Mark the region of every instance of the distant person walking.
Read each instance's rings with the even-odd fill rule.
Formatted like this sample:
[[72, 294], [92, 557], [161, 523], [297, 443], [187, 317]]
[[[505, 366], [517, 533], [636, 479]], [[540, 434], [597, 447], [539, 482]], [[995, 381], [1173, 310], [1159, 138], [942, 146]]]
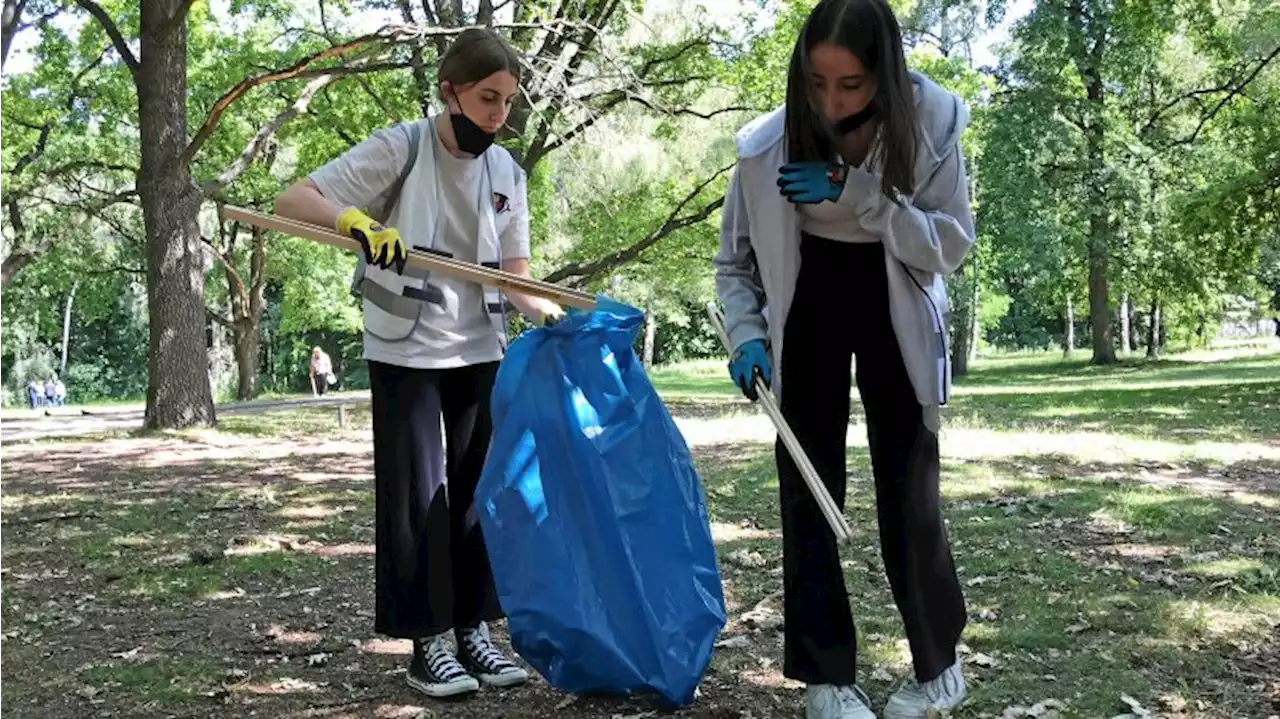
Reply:
[[[319, 397], [324, 395], [329, 387], [337, 384], [337, 378], [333, 371], [332, 359], [317, 345], [312, 349], [309, 371], [309, 375], [313, 396]], [[319, 376], [319, 382], [316, 381]]]

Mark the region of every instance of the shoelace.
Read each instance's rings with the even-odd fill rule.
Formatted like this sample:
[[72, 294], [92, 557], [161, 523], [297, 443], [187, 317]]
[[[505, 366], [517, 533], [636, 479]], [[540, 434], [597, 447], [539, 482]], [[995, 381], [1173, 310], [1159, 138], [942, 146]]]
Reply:
[[481, 627], [466, 631], [464, 642], [470, 655], [486, 672], [495, 674], [512, 669], [514, 665], [492, 644], [485, 625], [481, 625]]
[[467, 677], [466, 671], [453, 654], [448, 651], [443, 639], [437, 638], [428, 645], [425, 654], [425, 664], [431, 676], [443, 682], [451, 682]]
[[851, 687], [838, 687], [837, 694], [842, 709], [865, 709], [869, 706], [860, 693], [855, 689]]

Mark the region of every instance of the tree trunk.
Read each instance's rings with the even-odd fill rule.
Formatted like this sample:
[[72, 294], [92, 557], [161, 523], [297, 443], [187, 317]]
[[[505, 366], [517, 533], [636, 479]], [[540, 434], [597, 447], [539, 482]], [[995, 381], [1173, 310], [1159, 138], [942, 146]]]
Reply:
[[645, 332], [642, 351], [642, 360], [643, 366], [647, 369], [652, 367], [655, 346], [656, 334], [656, 317], [652, 309], [645, 312]]
[[968, 333], [967, 363], [971, 364], [977, 360], [977, 349], [981, 330], [980, 319], [981, 296], [980, 291], [980, 276], [979, 267], [975, 257], [974, 269], [973, 273], [974, 277], [970, 299], [970, 309]]
[[60, 378], [65, 376], [68, 361], [69, 339], [70, 326], [74, 297], [79, 285], [79, 280], [75, 280], [68, 296], [65, 306], [61, 350], [61, 360], [59, 374]]
[[1122, 293], [1119, 313], [1121, 337], [1121, 353], [1126, 356], [1131, 352], [1131, 342], [1130, 307], [1128, 293]]
[[27, 0], [4, 0], [2, 22], [0, 26], [0, 70], [7, 62], [7, 58], [12, 46], [12, 42], [21, 25], [23, 10]]
[[1064, 359], [1070, 356], [1075, 345], [1075, 323], [1074, 306], [1072, 298], [1068, 296], [1066, 307], [1066, 317], [1064, 330], [1063, 351]]
[[1089, 145], [1094, 156], [1095, 170], [1090, 189], [1091, 203], [1089, 254], [1089, 306], [1092, 335], [1092, 360], [1094, 364], [1103, 365], [1115, 363], [1116, 356], [1113, 342], [1108, 282], [1109, 256], [1105, 190], [1100, 176], [1102, 172], [1102, 128], [1098, 125], [1090, 134]]
[[245, 321], [236, 321], [233, 328], [234, 355], [237, 367], [238, 376], [237, 399], [243, 401], [253, 399], [259, 393], [258, 370], [260, 347], [260, 337], [256, 323]]
[[971, 355], [972, 319], [975, 313], [972, 301], [974, 294], [971, 290], [971, 286], [976, 280], [976, 272], [971, 264], [955, 275], [950, 288], [957, 299], [956, 311], [952, 314], [951, 324], [947, 329], [951, 345], [951, 372], [953, 377], [966, 376]]
[[1127, 307], [1128, 326], [1130, 334], [1129, 343], [1130, 351], [1136, 351], [1138, 347], [1140, 330], [1139, 329], [1137, 313], [1134, 302], [1129, 301]]
[[1153, 300], [1149, 313], [1147, 348], [1146, 357], [1155, 359], [1159, 357], [1161, 348], [1161, 326], [1162, 322], [1161, 313], [1161, 308], [1158, 300]]
[[215, 414], [207, 371], [206, 322], [203, 297], [204, 269], [198, 218], [202, 195], [192, 180], [189, 169], [180, 159], [187, 145], [187, 18], [170, 19], [172, 14], [186, 3], [145, 0], [141, 3], [139, 68], [136, 77], [138, 95], [140, 135], [147, 140], [141, 144], [141, 168], [137, 185], [142, 204], [147, 240], [147, 269], [149, 321], [148, 384], [145, 426], [152, 428], [178, 428], [215, 423]]
[[243, 283], [241, 275], [235, 269], [236, 241], [240, 226], [233, 222], [221, 253], [231, 306], [231, 327], [233, 334], [234, 355], [238, 374], [237, 400], [251, 400], [259, 394], [259, 366], [261, 343], [261, 321], [265, 311], [265, 274], [266, 252], [265, 231], [256, 227], [252, 228], [252, 242], [250, 256], [250, 281], [248, 287]]
[[1092, 361], [1096, 364], [1112, 364], [1116, 358], [1112, 334], [1108, 281], [1110, 250], [1110, 228], [1107, 197], [1108, 176], [1105, 153], [1106, 93], [1102, 75], [1102, 67], [1107, 47], [1108, 23], [1086, 10], [1084, 1], [1076, 0], [1067, 7], [1073, 25], [1070, 42], [1075, 64], [1085, 83], [1086, 98], [1084, 130], [1086, 139], [1088, 172], [1087, 185], [1089, 220], [1088, 257], [1089, 281], [1089, 308], [1092, 333]]

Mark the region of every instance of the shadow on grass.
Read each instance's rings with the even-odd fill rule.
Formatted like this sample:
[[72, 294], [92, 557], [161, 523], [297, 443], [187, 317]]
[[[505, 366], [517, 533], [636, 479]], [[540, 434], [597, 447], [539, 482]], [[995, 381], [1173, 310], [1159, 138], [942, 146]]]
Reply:
[[[944, 471], [947, 518], [969, 610], [966, 664], [972, 698], [957, 717], [998, 716], [1005, 707], [1053, 698], [1067, 702], [1071, 716], [1113, 716], [1126, 711], [1120, 694], [1129, 694], [1163, 716], [1232, 717], [1265, 716], [1280, 703], [1280, 570], [1280, 512], [1269, 506], [1241, 502], [1197, 482], [1158, 484], [1127, 465], [1075, 464], [1058, 455], [1030, 455], [999, 462], [949, 464]], [[879, 704], [909, 666], [900, 622], [880, 564], [874, 505], [863, 451], [852, 451], [848, 515], [855, 532], [854, 547], [841, 548], [847, 583], [860, 634], [863, 684]], [[712, 515], [722, 522], [744, 522], [766, 530], [778, 530], [776, 474], [770, 445], [737, 443], [703, 453], [701, 467]], [[781, 544], [776, 539], [725, 542], [719, 554], [728, 593], [738, 617], [781, 589]], [[780, 637], [732, 624], [727, 632], [747, 636], [747, 643], [722, 652], [718, 660], [727, 671], [756, 672], [762, 657], [774, 666], [781, 661]], [[1276, 468], [1251, 462], [1219, 468], [1220, 478], [1249, 478]], [[758, 566], [745, 565], [737, 558], [745, 551], [761, 556]], [[1184, 480], [1195, 471], [1169, 467]], [[1273, 491], [1270, 483], [1250, 491]]]
[[1067, 393], [1018, 391], [1007, 393], [957, 394], [946, 410], [949, 423], [953, 425], [994, 428], [1002, 430], [1055, 431], [1082, 430], [1155, 437], [1180, 442], [1215, 441], [1255, 441], [1280, 445], [1280, 379], [1244, 383], [1203, 386], [1173, 386], [1165, 388], [1130, 388], [1080, 389]]

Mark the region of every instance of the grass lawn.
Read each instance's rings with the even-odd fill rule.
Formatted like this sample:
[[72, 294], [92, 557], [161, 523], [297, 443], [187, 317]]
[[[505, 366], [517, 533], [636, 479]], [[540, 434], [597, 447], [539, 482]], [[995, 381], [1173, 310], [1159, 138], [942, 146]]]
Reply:
[[[971, 697], [955, 717], [1110, 717], [1127, 714], [1231, 719], [1280, 715], [1280, 351], [1188, 355], [1103, 369], [1047, 356], [1017, 356], [979, 361], [945, 410], [943, 494], [970, 615], [962, 648]], [[415, 717], [573, 717], [660, 717], [648, 701], [566, 697], [540, 682], [455, 703], [431, 703], [405, 688], [401, 668], [408, 646], [372, 634], [372, 466], [367, 405], [354, 407], [348, 429], [339, 429], [331, 407], [227, 417], [217, 430], [6, 445], [3, 460], [3, 680], [6, 713], [14, 717]], [[772, 428], [728, 381], [722, 361], [659, 369], [652, 376], [692, 449], [707, 495], [731, 617], [697, 703], [676, 715], [711, 719], [801, 717], [803, 692], [781, 676], [781, 634], [757, 621], [780, 610], [780, 547]], [[856, 541], [842, 551], [850, 598], [858, 624], [861, 683], [880, 707], [910, 666], [904, 638], [881, 567], [861, 412], [855, 403], [849, 436], [850, 488], [848, 510]]]

